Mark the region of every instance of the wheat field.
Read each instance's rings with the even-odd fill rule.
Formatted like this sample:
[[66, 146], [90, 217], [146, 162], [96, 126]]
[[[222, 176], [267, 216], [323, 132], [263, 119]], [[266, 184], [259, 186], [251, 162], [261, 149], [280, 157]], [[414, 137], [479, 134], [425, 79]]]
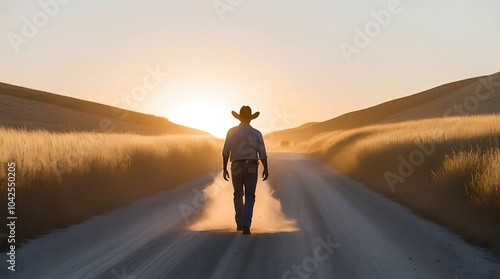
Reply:
[[[53, 133], [44, 130], [32, 131], [17, 130], [0, 127], [0, 159], [1, 163], [0, 176], [2, 201], [7, 205], [7, 186], [6, 179], [8, 162], [16, 162], [16, 213], [19, 220], [16, 230], [18, 240], [29, 238], [63, 227], [78, 223], [92, 216], [117, 208], [141, 197], [148, 196], [188, 181], [213, 170], [220, 162], [221, 141], [210, 136], [188, 135], [173, 135], [149, 136], [130, 134], [97, 133], [81, 132]], [[1, 206], [0, 213], [4, 220], [7, 213], [6, 206]]]
[[419, 213], [463, 233], [466, 238], [479, 244], [500, 249], [500, 115], [484, 115], [431, 119], [370, 126], [357, 129], [331, 132], [318, 135], [307, 142], [297, 147], [298, 151], [309, 153], [325, 161], [342, 172], [364, 183], [368, 186], [409, 206]]

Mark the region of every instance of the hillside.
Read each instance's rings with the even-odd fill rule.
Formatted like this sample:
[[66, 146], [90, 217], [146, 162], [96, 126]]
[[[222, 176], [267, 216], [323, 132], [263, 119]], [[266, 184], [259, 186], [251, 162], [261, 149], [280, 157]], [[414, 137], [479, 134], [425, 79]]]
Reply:
[[3, 83], [0, 83], [0, 125], [8, 127], [23, 128], [30, 130], [43, 128], [49, 131], [90, 131], [113, 132], [128, 132], [140, 134], [208, 134], [201, 131], [175, 124], [163, 118], [122, 109], [97, 103], [26, 88]]
[[[386, 102], [369, 108], [348, 113], [326, 121], [302, 126], [272, 133], [266, 136], [270, 144], [278, 144], [282, 141], [288, 141], [300, 143], [308, 140], [318, 134], [331, 131], [352, 129], [375, 124], [396, 122], [447, 116], [457, 116], [463, 113], [472, 114], [486, 114], [500, 112], [500, 88], [497, 83], [500, 79], [500, 72], [493, 75], [471, 78], [442, 85], [422, 92]], [[490, 86], [494, 88], [487, 88], [483, 83], [491, 78]]]
[[381, 121], [381, 123], [389, 123], [405, 121], [426, 118], [433, 118], [447, 116], [460, 116], [482, 114], [491, 114], [500, 112], [500, 72], [477, 82], [474, 82], [451, 92], [433, 100], [425, 103], [421, 105], [417, 105], [388, 117]]

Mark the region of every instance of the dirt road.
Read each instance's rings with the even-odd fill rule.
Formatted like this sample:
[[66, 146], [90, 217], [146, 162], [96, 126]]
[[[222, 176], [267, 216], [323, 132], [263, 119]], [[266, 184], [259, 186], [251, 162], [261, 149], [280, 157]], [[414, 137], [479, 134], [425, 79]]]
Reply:
[[500, 260], [488, 252], [464, 242], [460, 237], [433, 223], [422, 219], [403, 207], [369, 190], [318, 161], [303, 155], [274, 153], [270, 155], [270, 182], [259, 182], [252, 235], [243, 235], [234, 230], [230, 183], [223, 181], [218, 173], [205, 176], [175, 189], [139, 201], [125, 207], [74, 226], [31, 241], [17, 250], [16, 272], [7, 271], [6, 254], [0, 256], [3, 267], [0, 274], [2, 278], [230, 278], [455, 278], [500, 278]]

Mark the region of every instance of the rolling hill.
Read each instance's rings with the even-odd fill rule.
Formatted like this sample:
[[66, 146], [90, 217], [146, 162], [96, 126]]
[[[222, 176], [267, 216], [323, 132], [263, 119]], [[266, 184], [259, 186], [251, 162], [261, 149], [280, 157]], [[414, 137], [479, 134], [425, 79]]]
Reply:
[[270, 144], [276, 145], [283, 141], [287, 141], [300, 143], [306, 141], [319, 134], [332, 131], [352, 129], [374, 124], [389, 123], [447, 116], [500, 113], [500, 72], [492, 75], [471, 78], [446, 84], [415, 94], [386, 102], [372, 107], [348, 113], [326, 121], [317, 123], [311, 123], [295, 128], [270, 133], [265, 137]]
[[74, 98], [3, 83], [0, 83], [0, 125], [7, 127], [20, 128], [29, 130], [40, 129], [57, 132], [72, 131], [128, 132], [132, 133], [157, 135], [162, 134], [207, 134], [205, 132], [175, 124], [164, 118], [132, 111]]

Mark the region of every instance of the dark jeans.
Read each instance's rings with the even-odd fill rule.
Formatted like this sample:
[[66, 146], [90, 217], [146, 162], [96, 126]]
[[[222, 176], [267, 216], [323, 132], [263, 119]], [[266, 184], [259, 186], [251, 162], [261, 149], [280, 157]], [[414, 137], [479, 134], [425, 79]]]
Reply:
[[[232, 182], [234, 190], [234, 197], [235, 219], [237, 226], [246, 226], [250, 227], [252, 219], [254, 203], [255, 203], [255, 193], [258, 176], [258, 163], [233, 162], [231, 166], [232, 178]], [[243, 194], [245, 197], [245, 201], [243, 204]]]

